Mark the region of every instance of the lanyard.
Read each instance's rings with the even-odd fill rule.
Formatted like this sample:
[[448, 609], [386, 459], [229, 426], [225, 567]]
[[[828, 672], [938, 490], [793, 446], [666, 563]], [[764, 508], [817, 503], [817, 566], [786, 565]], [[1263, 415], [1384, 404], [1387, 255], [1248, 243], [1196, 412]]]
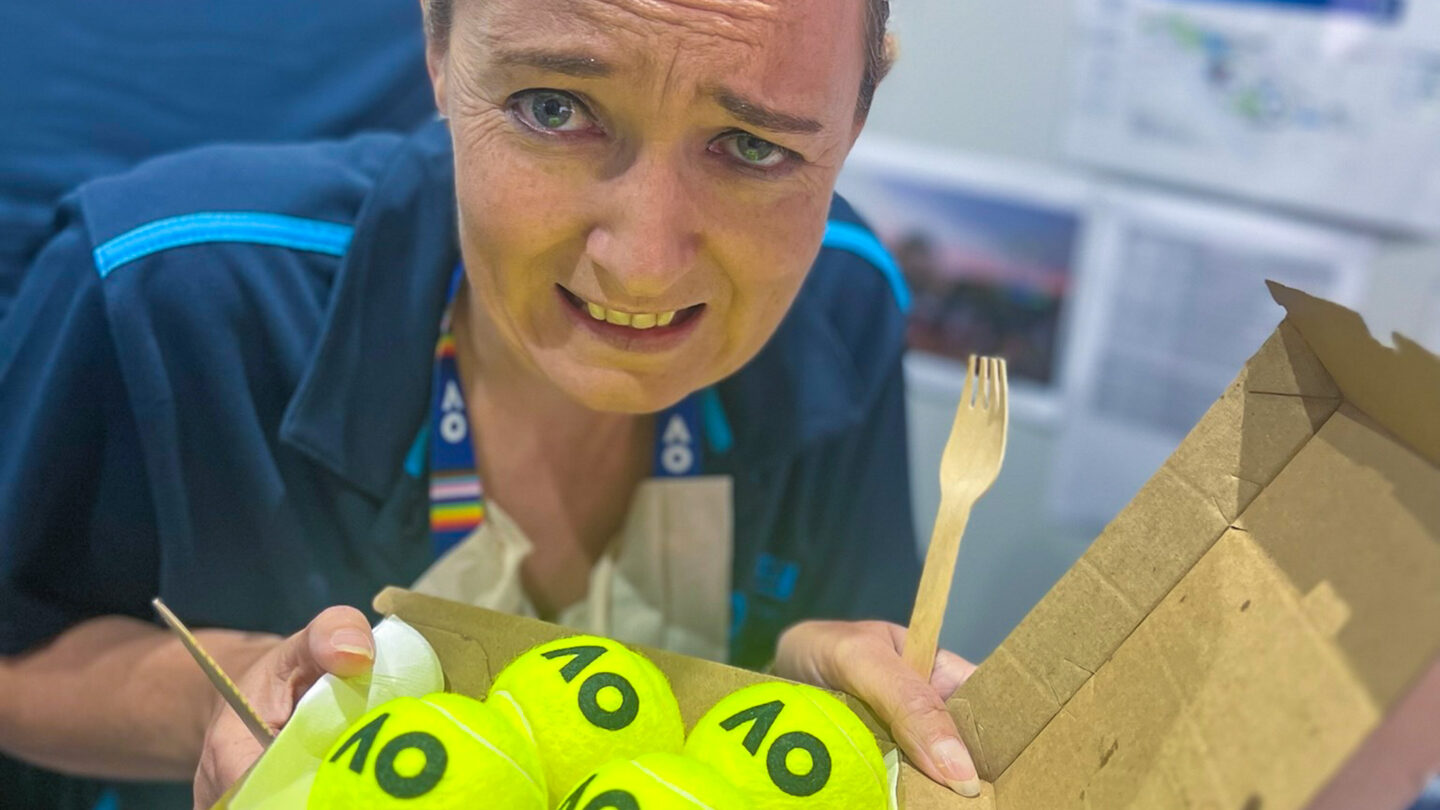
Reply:
[[[482, 524], [485, 518], [484, 489], [477, 471], [468, 415], [455, 359], [455, 342], [451, 329], [451, 313], [448, 305], [435, 351], [432, 392], [432, 413], [429, 434], [430, 484], [430, 522], [433, 551], [438, 558]], [[654, 451], [654, 476], [659, 477], [680, 477], [698, 474], [702, 468], [700, 395], [697, 391], [659, 414], [656, 423], [656, 445]], [[449, 299], [452, 303], [463, 277], [463, 266], [457, 266], [449, 287]]]

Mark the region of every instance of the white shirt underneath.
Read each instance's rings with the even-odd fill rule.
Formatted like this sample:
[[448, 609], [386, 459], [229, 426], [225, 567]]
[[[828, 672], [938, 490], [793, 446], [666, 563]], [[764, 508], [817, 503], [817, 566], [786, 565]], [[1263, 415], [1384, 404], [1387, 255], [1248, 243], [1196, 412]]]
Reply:
[[[733, 531], [731, 481], [726, 476], [698, 476], [678, 478], [650, 478], [639, 485], [619, 533], [593, 568], [586, 597], [561, 612], [555, 623], [584, 632], [722, 662], [728, 659]], [[534, 547], [519, 526], [494, 503], [486, 501], [484, 522], [421, 575], [412, 588], [419, 592], [511, 614], [537, 617], [537, 611], [523, 587], [519, 569]]]

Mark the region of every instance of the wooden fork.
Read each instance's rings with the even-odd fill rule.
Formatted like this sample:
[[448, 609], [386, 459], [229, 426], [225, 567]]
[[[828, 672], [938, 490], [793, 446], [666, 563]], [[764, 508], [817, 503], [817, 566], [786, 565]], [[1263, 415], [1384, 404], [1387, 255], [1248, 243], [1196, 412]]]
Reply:
[[952, 429], [940, 463], [941, 499], [905, 643], [903, 658], [912, 669], [928, 680], [934, 664], [940, 632], [950, 591], [959, 547], [973, 505], [994, 483], [1004, 459], [1008, 421], [1008, 382], [1004, 359], [972, 356]]

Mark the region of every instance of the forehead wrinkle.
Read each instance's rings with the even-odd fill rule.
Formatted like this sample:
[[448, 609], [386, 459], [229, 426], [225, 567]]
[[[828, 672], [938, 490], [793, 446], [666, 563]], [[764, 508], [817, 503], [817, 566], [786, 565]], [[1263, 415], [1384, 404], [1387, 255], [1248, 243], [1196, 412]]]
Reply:
[[616, 25], [615, 12], [639, 21], [652, 34], [657, 25], [675, 25], [690, 32], [754, 47], [762, 38], [756, 29], [779, 18], [779, 11], [771, 0], [586, 0], [576, 4], [575, 13], [603, 26]]
[[[604, 66], [612, 80], [624, 76], [642, 82], [661, 98], [677, 103], [683, 99], [710, 101], [747, 125], [779, 133], [814, 134], [828, 130], [810, 109], [787, 110], [787, 104], [803, 100], [771, 98], [764, 88], [737, 87], [713, 79], [691, 87], [689, 81], [697, 78], [685, 67], [704, 52], [723, 54], [722, 61], [737, 67], [775, 58], [776, 36], [792, 36], [791, 28], [806, 23], [791, 12], [793, 0], [518, 0], [480, 5], [500, 13], [487, 25], [466, 26], [465, 30], [484, 41], [483, 51], [504, 61], [503, 53], [559, 55], [577, 58], [558, 72], [585, 78], [604, 78]], [[594, 66], [579, 60], [594, 57]]]
[[614, 67], [607, 62], [589, 54], [560, 50], [530, 49], [507, 49], [502, 46], [496, 53], [496, 63], [502, 66], [530, 67], [551, 72], [586, 78], [600, 78], [610, 76], [614, 71]]

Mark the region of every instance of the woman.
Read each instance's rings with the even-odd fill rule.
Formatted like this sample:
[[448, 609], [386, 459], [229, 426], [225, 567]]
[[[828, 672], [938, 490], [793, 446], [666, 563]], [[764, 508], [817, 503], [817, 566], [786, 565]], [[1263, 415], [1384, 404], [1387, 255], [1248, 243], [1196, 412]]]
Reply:
[[[883, 0], [433, 0], [427, 10], [427, 62], [444, 122], [401, 142], [381, 137], [311, 147], [213, 150], [156, 162], [125, 177], [88, 185], [71, 198], [66, 226], [42, 254], [7, 324], [0, 366], [0, 433], [18, 439], [1, 468], [6, 656], [0, 746], [20, 757], [62, 770], [125, 778], [186, 778], [195, 766], [195, 804], [211, 803], [259, 752], [175, 643], [141, 616], [156, 591], [194, 625], [268, 631], [207, 630], [202, 637], [274, 726], [283, 724], [297, 696], [323, 672], [363, 672], [374, 652], [366, 617], [354, 608], [385, 582], [407, 582], [552, 618], [624, 608], [677, 646], [714, 644], [714, 628], [670, 618], [638, 571], [653, 556], [715, 593], [709, 546], [688, 533], [644, 531], [635, 503], [689, 515], [715, 505], [715, 475], [733, 487], [734, 531], [709, 534], [731, 547], [731, 659], [856, 694], [878, 711], [922, 770], [967, 794], [979, 785], [942, 702], [972, 667], [943, 653], [928, 684], [901, 663], [902, 628], [866, 618], [903, 619], [918, 575], [907, 512], [898, 288], [865, 258], [871, 238], [831, 190], [885, 68]], [[666, 488], [649, 478], [699, 471], [706, 475]]]

